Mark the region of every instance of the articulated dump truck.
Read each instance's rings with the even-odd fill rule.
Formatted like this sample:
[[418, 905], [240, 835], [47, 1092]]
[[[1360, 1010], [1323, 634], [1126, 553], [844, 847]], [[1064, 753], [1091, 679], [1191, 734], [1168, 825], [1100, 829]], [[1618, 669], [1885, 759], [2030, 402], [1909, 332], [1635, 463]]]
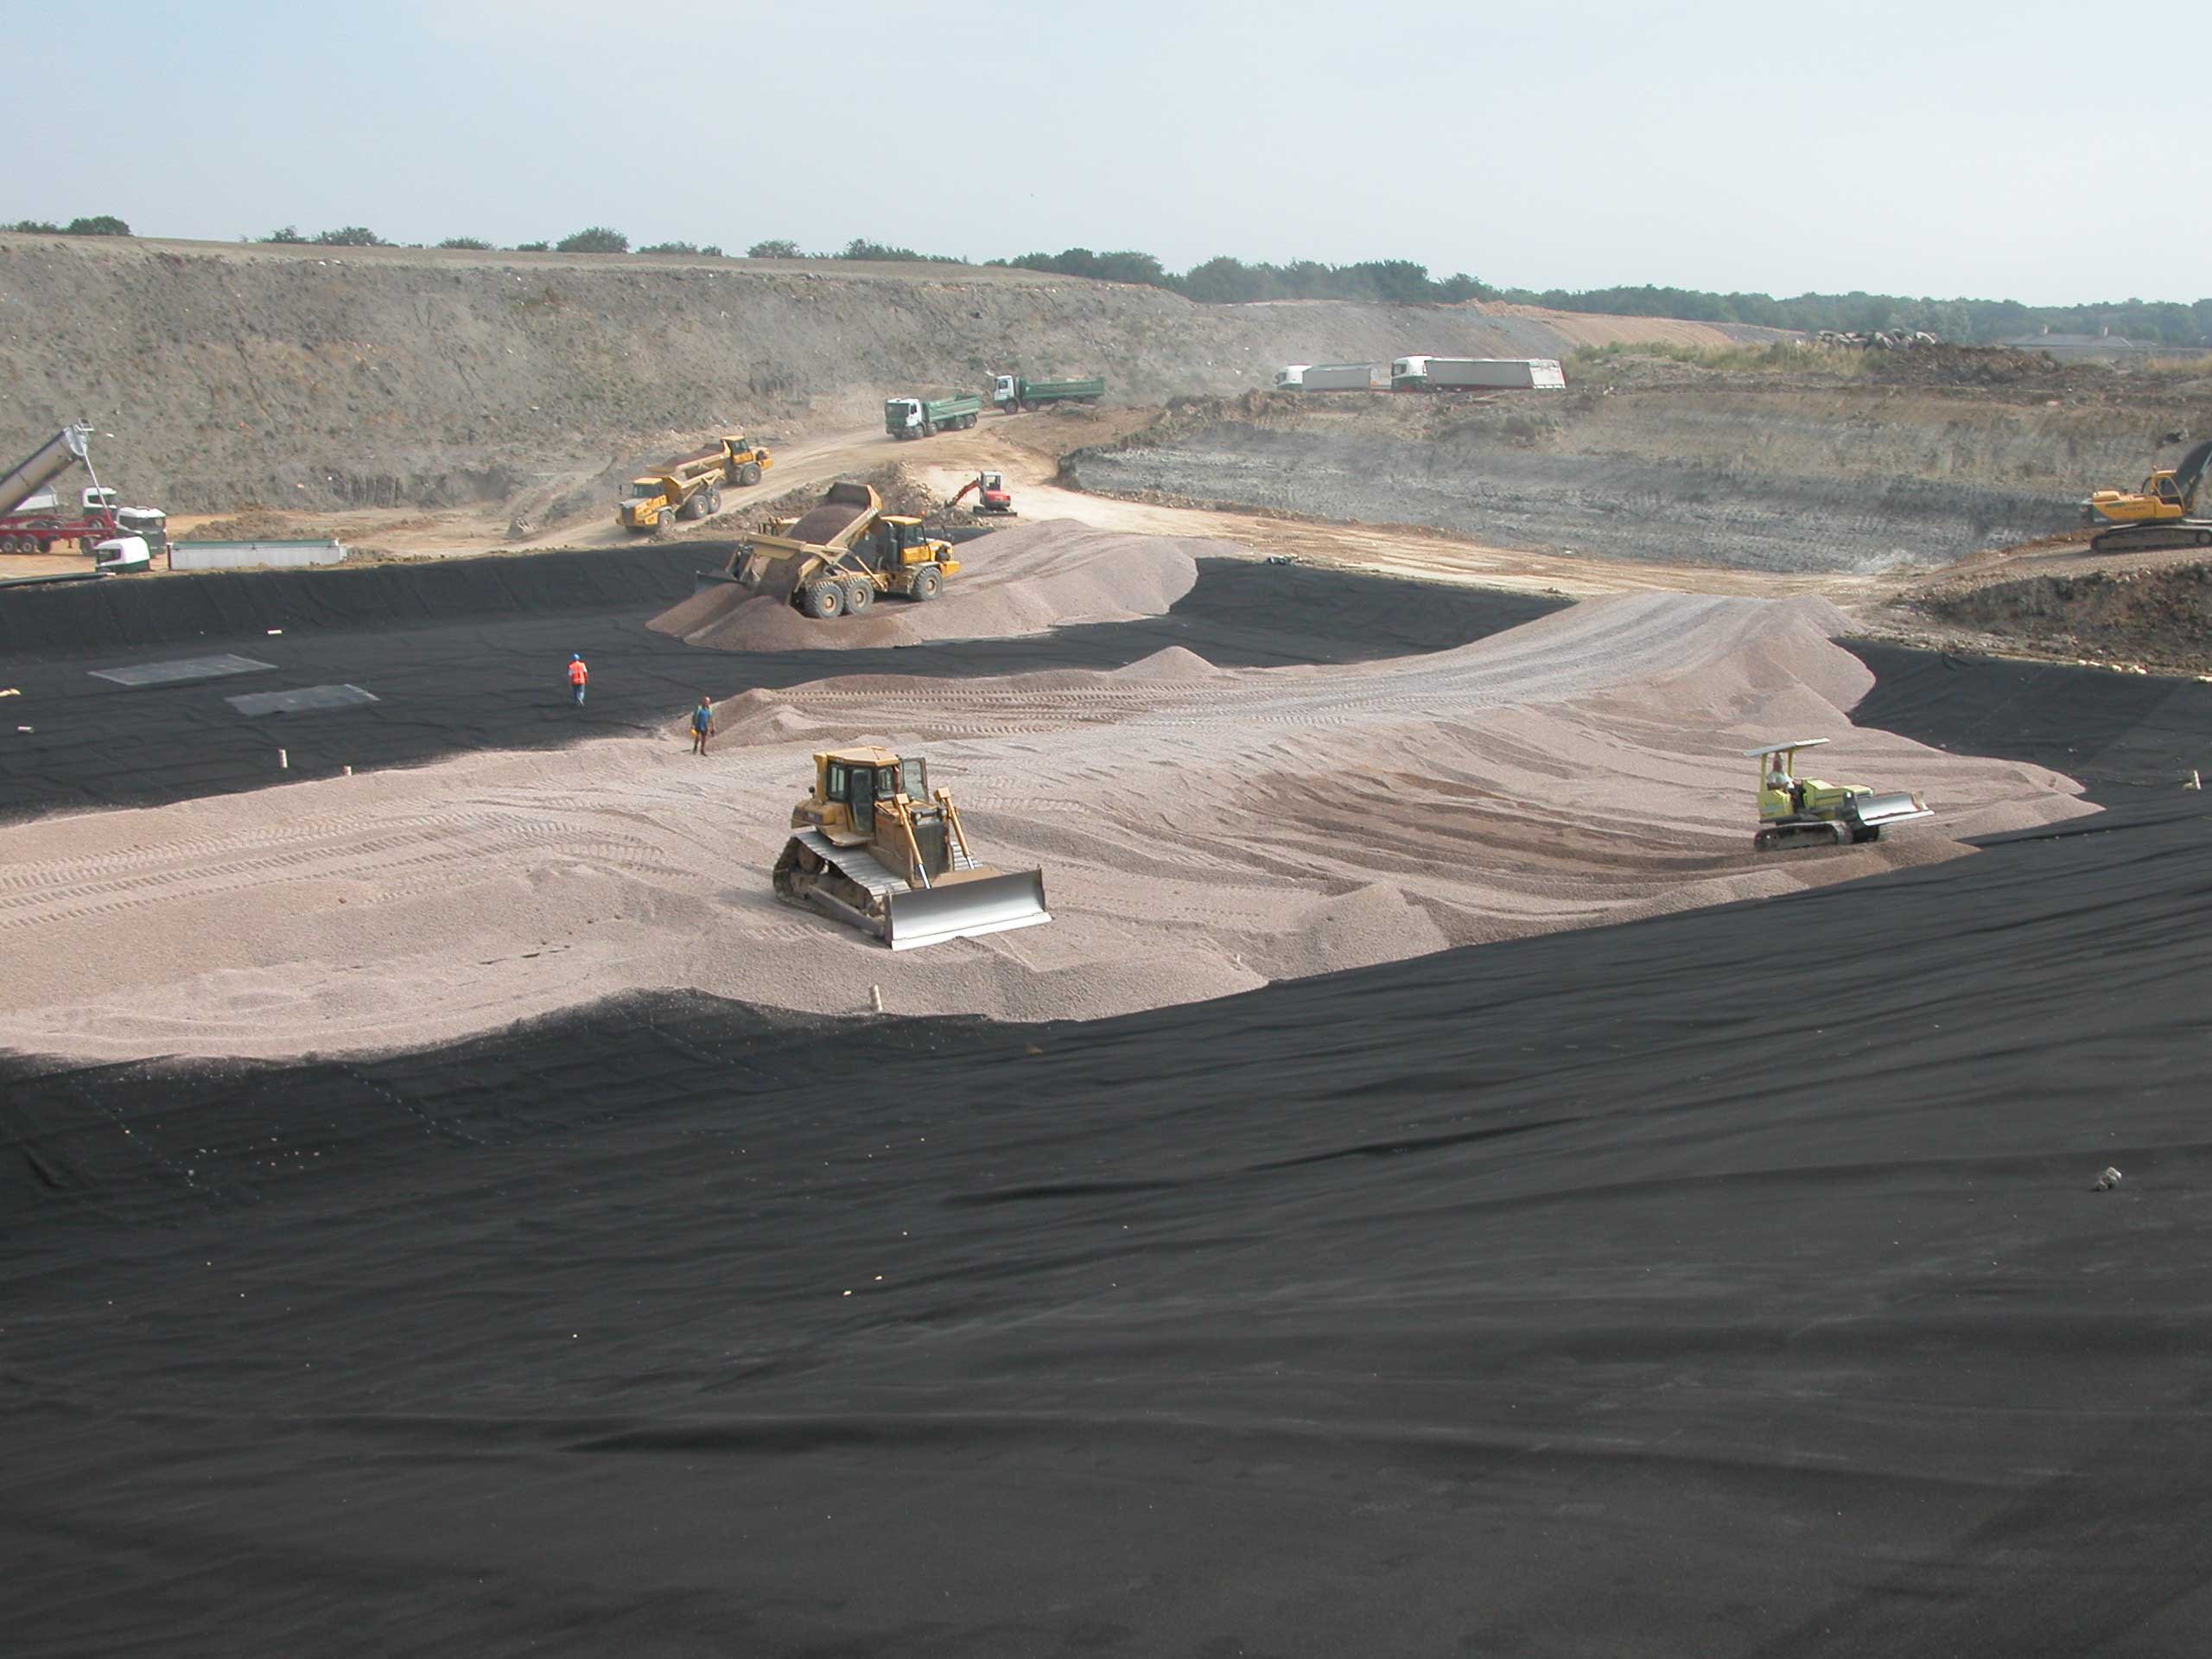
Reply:
[[617, 524], [632, 531], [664, 531], [680, 520], [708, 517], [721, 511], [722, 486], [744, 486], [760, 483], [763, 470], [773, 464], [768, 451], [741, 434], [723, 435], [709, 447], [665, 463], [660, 471], [632, 480], [617, 505]]
[[918, 518], [883, 513], [878, 493], [870, 486], [842, 480], [830, 486], [820, 504], [796, 519], [775, 521], [772, 528], [741, 539], [721, 579], [781, 600], [807, 615], [821, 620], [865, 612], [879, 595], [895, 595], [919, 602], [933, 599], [960, 567], [948, 543], [926, 537]]
[[816, 753], [813, 791], [792, 810], [792, 835], [774, 867], [772, 882], [779, 899], [817, 908], [899, 950], [1050, 922], [1040, 870], [1005, 873], [976, 861], [949, 788], [930, 791], [924, 758], [869, 747]]

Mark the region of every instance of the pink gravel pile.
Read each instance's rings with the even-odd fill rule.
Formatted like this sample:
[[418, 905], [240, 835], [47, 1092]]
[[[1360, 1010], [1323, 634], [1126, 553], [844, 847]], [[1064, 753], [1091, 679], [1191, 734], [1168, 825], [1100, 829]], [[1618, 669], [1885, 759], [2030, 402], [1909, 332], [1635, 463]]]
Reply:
[[[695, 759], [680, 729], [548, 753], [499, 754], [143, 810], [35, 821], [0, 841], [0, 933], [18, 942], [0, 985], [0, 1044], [103, 1058], [202, 1052], [278, 1056], [432, 1044], [630, 989], [685, 988], [792, 1009], [861, 1014], [875, 986], [895, 1014], [978, 1013], [1016, 1021], [1107, 1015], [1465, 945], [1770, 894], [1967, 854], [1960, 838], [2090, 812], [2071, 781], [2038, 767], [1933, 750], [1847, 720], [1872, 677], [1829, 639], [1841, 620], [1827, 604], [1649, 594], [1593, 601], [1455, 651], [1379, 663], [1263, 670], [1220, 669], [1179, 648], [1111, 673], [1065, 671], [974, 682], [852, 676], [731, 699], [712, 754]], [[858, 741], [925, 753], [993, 863], [1045, 871], [1052, 925], [901, 954], [771, 895], [767, 877], [818, 747]], [[1823, 776], [1924, 792], [1938, 815], [1868, 847], [1754, 855], [1752, 743], [1824, 734]]]
[[1151, 537], [1093, 530], [1068, 520], [1053, 520], [992, 533], [955, 547], [961, 567], [937, 599], [921, 604], [894, 597], [880, 598], [861, 615], [821, 621], [804, 617], [785, 603], [734, 587], [716, 587], [695, 594], [655, 618], [648, 626], [695, 645], [728, 652], [887, 647], [933, 639], [1009, 637], [1045, 632], [1058, 626], [1126, 620], [1166, 613], [1196, 582], [1196, 558], [1230, 550], [1205, 540]]

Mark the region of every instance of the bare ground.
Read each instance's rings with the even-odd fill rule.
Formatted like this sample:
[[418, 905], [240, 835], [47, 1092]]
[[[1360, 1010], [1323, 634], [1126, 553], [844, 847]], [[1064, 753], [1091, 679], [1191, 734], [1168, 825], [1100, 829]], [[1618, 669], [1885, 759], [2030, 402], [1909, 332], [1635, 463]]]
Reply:
[[1556, 355], [1582, 338], [1707, 342], [1768, 332], [1642, 319], [1558, 319], [1522, 308], [1353, 305], [1199, 307], [1164, 290], [998, 269], [670, 257], [345, 250], [0, 234], [0, 453], [25, 454], [67, 419], [97, 423], [96, 463], [133, 499], [178, 512], [500, 507], [599, 479], [719, 429], [755, 429], [789, 443], [880, 421], [886, 395], [984, 386], [990, 373], [1105, 373], [1116, 402], [1268, 385], [1281, 362], [1418, 350]]

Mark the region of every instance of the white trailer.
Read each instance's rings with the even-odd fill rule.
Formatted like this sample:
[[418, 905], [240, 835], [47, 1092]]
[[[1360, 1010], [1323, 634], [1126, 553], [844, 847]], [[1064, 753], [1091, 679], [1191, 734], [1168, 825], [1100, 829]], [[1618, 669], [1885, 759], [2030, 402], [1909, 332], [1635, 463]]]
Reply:
[[1565, 383], [1560, 365], [1556, 359], [1472, 359], [1417, 354], [1393, 360], [1389, 381], [1393, 391], [1439, 391], [1468, 389], [1564, 390]]
[[1308, 365], [1304, 374], [1303, 389], [1308, 391], [1368, 391], [1380, 389], [1384, 383], [1380, 372], [1383, 365], [1376, 363], [1341, 364]]

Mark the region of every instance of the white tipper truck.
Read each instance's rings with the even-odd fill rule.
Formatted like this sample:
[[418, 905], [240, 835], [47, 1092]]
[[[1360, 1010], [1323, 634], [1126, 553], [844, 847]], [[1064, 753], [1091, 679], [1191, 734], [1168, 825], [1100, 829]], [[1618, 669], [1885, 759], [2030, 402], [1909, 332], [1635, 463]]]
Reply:
[[1313, 391], [1376, 390], [1385, 384], [1379, 364], [1364, 362], [1315, 365], [1308, 366], [1303, 378], [1303, 390]]
[[1416, 354], [1395, 359], [1389, 366], [1389, 385], [1392, 391], [1437, 391], [1472, 389], [1564, 390], [1565, 383], [1560, 365], [1555, 359], [1478, 359]]

